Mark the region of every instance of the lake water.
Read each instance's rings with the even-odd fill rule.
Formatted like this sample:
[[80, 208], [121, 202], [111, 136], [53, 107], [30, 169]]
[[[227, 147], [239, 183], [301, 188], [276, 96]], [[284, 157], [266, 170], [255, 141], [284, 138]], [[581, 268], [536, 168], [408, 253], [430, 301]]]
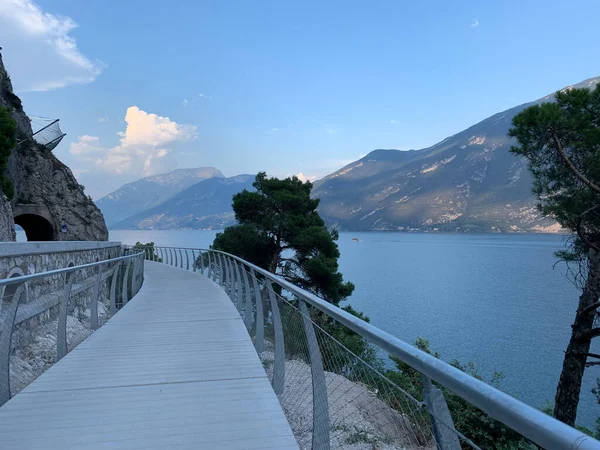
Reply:
[[[357, 286], [349, 302], [353, 307], [366, 313], [374, 325], [412, 344], [417, 337], [428, 338], [432, 351], [436, 351], [448, 362], [455, 359], [476, 364], [481, 374], [487, 379], [497, 370], [505, 375], [501, 388], [535, 407], [542, 407], [552, 401], [577, 304], [579, 292], [565, 277], [564, 265], [553, 266], [556, 261], [553, 253], [563, 247], [564, 237], [552, 235], [510, 234], [440, 234], [365, 232], [361, 233], [340, 233], [340, 269], [345, 278]], [[128, 244], [153, 241], [158, 245], [206, 248], [213, 242], [216, 231], [137, 231], [115, 230], [110, 232], [110, 238]], [[600, 373], [595, 367], [587, 370], [577, 422], [591, 427], [600, 413], [600, 409], [590, 391]]]

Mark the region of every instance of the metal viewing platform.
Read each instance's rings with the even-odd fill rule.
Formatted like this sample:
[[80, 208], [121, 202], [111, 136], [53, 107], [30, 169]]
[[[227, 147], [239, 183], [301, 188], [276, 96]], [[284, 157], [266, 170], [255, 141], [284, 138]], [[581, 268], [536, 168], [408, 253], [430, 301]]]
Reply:
[[0, 410], [0, 449], [152, 449], [156, 448], [199, 449], [272, 449], [299, 448], [238, 312], [220, 287], [204, 276], [153, 262], [145, 261], [145, 282], [139, 293], [105, 324], [7, 403]]
[[[139, 246], [118, 248], [119, 256], [30, 275], [15, 267], [0, 282], [0, 449], [247, 449], [454, 450], [492, 448], [600, 450], [600, 442], [427, 353], [420, 350], [283, 279], [234, 255], [208, 249]], [[387, 355], [394, 357], [393, 371]]]

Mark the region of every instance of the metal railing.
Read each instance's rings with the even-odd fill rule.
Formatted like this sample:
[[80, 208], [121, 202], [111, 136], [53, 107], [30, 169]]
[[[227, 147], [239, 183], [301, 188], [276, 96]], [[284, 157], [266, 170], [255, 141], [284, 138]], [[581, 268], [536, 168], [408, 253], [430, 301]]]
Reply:
[[67, 267], [38, 273], [12, 277], [0, 280], [0, 406], [6, 402], [74, 348], [109, 319], [139, 291], [143, 282], [144, 252], [123, 248], [124, 256], [76, 266], [71, 264]]
[[[507, 427], [498, 438], [498, 448], [600, 449], [600, 442], [493, 387], [381, 330], [347, 311], [341, 309], [269, 272], [233, 255], [215, 250], [153, 246], [144, 249], [146, 258], [203, 274], [222, 286], [241, 315], [301, 448], [325, 449], [336, 448], [438, 448], [442, 450], [485, 447], [478, 441], [479, 433], [471, 437], [461, 434], [461, 420], [445, 401], [449, 395], [497, 421], [490, 428]], [[403, 370], [395, 373], [409, 384], [398, 382], [376, 356], [382, 352], [389, 354]], [[502, 441], [508, 433], [519, 442], [513, 447]], [[485, 446], [494, 448], [494, 442]]]

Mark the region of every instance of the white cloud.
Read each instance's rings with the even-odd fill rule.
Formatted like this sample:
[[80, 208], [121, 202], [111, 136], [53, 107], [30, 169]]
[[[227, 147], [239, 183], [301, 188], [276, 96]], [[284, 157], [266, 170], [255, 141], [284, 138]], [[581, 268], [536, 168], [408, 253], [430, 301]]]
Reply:
[[213, 99], [213, 97], [211, 96], [209, 96], [201, 93], [199, 94], [198, 95], [199, 98], [208, 99]]
[[108, 122], [109, 120], [108, 116], [103, 116], [101, 117], [100, 117], [96, 120], [100, 123]]
[[7, 67], [15, 83], [14, 87], [17, 92], [32, 91], [43, 91], [60, 88], [70, 85], [92, 82], [101, 72], [103, 64], [90, 60], [79, 51], [77, 43], [70, 33], [77, 25], [70, 17], [58, 16], [43, 11], [37, 4], [30, 0], [0, 0], [0, 37]]
[[106, 150], [100, 145], [99, 138], [94, 136], [84, 135], [83, 136], [79, 136], [77, 142], [71, 143], [69, 151], [73, 155], [77, 156], [94, 155]]
[[476, 18], [474, 18], [472, 24], [471, 23], [470, 27], [475, 28], [479, 26], [479, 20]]
[[299, 180], [300, 180], [304, 182], [309, 181], [314, 182], [317, 178], [317, 176], [313, 175], [306, 175], [301, 172], [295, 175]]
[[367, 154], [360, 154], [359, 156], [351, 158], [333, 158], [311, 161], [309, 168], [307, 164], [303, 163], [298, 164], [299, 169], [310, 171], [310, 175], [305, 174], [303, 171], [296, 174], [298, 178], [304, 181], [308, 180], [313, 181], [320, 179], [364, 157]]
[[126, 130], [117, 133], [120, 138], [120, 144], [112, 148], [101, 147], [98, 137], [85, 135], [79, 136], [77, 142], [71, 143], [70, 150], [71, 154], [83, 160], [94, 164], [96, 168], [111, 173], [147, 176], [163, 172], [175, 167], [176, 163], [171, 155], [173, 145], [177, 143], [191, 140], [196, 137], [196, 127], [191, 125], [182, 125], [172, 121], [168, 118], [148, 113], [134, 106], [128, 108], [125, 118], [127, 125]]
[[279, 132], [279, 128], [272, 128], [268, 130], [267, 129], [266, 134], [273, 135]]
[[183, 107], [187, 107], [189, 102], [188, 101], [188, 100], [184, 98], [182, 101], [182, 105]]

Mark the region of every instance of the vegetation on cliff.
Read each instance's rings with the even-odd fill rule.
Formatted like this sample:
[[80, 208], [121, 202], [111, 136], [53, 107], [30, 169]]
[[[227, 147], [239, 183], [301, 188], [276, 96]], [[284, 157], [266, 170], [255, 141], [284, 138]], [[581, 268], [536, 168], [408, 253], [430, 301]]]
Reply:
[[509, 135], [516, 138], [518, 145], [512, 147], [512, 152], [528, 160], [539, 208], [545, 216], [554, 218], [562, 227], [571, 231], [573, 235], [569, 249], [558, 253], [559, 257], [576, 266], [576, 279], [582, 290], [572, 329], [571, 338], [564, 356], [563, 366], [555, 397], [554, 417], [572, 426], [575, 424], [582, 380], [586, 367], [600, 364], [600, 355], [590, 352], [591, 340], [600, 335], [599, 317], [600, 297], [600, 85], [593, 89], [570, 89], [556, 93], [555, 102], [532, 106], [515, 116]]
[[14, 187], [7, 175], [8, 159], [12, 151], [16, 144], [16, 124], [6, 108], [0, 107], [0, 189], [9, 200], [13, 198], [14, 194]]

